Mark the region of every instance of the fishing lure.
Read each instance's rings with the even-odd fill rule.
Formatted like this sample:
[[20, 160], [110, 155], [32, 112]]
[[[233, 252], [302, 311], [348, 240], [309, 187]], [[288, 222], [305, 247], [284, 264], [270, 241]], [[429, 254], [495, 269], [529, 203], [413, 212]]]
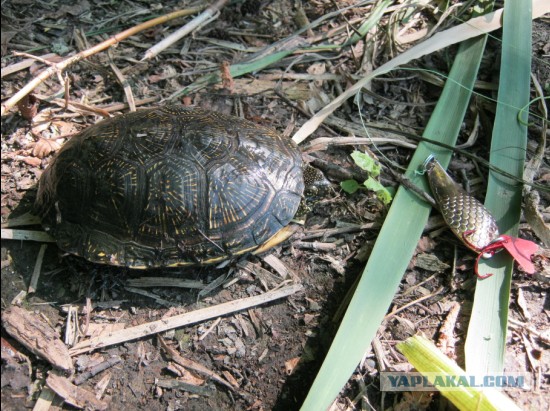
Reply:
[[530, 258], [538, 249], [538, 245], [530, 241], [501, 234], [495, 219], [486, 207], [475, 198], [469, 195], [453, 181], [432, 154], [423, 162], [423, 169], [427, 177], [435, 201], [446, 223], [460, 240], [469, 248], [478, 254], [475, 264], [475, 274], [481, 279], [491, 277], [492, 273], [481, 275], [478, 271], [478, 265], [480, 258], [489, 258], [504, 248], [516, 260], [523, 270], [530, 274], [534, 274], [535, 268]]

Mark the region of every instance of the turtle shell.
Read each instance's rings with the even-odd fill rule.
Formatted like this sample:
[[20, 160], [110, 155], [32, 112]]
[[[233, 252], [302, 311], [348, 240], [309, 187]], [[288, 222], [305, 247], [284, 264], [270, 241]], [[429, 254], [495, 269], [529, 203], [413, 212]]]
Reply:
[[55, 239], [62, 250], [85, 258], [93, 262], [137, 268], [180, 266], [215, 263], [243, 253], [257, 250], [288, 224], [298, 209], [304, 188], [301, 153], [291, 139], [284, 138], [275, 131], [243, 119], [201, 109], [178, 106], [167, 106], [127, 114], [102, 121], [77, 135], [64, 145], [40, 179], [35, 211], [42, 219], [43, 226]]

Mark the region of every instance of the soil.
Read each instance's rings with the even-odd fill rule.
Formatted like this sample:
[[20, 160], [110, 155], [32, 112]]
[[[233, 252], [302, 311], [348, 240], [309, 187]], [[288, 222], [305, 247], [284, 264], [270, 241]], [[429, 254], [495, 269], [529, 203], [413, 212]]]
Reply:
[[[331, 148], [310, 153], [334, 184], [330, 194], [315, 204], [306, 222], [290, 240], [260, 256], [245, 256], [218, 267], [142, 271], [96, 265], [63, 253], [53, 243], [47, 246], [36, 291], [26, 295], [42, 243], [30, 241], [2, 241], [2, 312], [16, 300], [35, 315], [46, 319], [62, 340], [66, 334], [68, 306], [77, 308], [81, 335], [103, 327], [135, 326], [196, 309], [258, 295], [292, 281], [302, 283], [303, 291], [260, 306], [72, 357], [77, 378], [105, 360], [118, 359], [111, 367], [84, 380], [78, 387], [98, 395], [113, 410], [297, 410], [304, 400], [334, 336], [387, 210], [371, 191], [362, 190], [350, 195], [340, 190], [339, 182], [351, 176], [362, 182], [367, 177], [349, 157], [354, 147]], [[181, 18], [134, 35], [111, 49], [71, 66], [66, 70], [71, 104], [68, 110], [63, 108], [64, 75], [50, 77], [35, 89], [33, 99], [26, 103], [37, 111], [15, 109], [2, 118], [2, 222], [31, 210], [39, 177], [60, 145], [73, 134], [101, 118], [85, 107], [99, 107], [117, 114], [129, 110], [115, 105], [127, 101], [123, 86], [128, 84], [140, 106], [154, 106], [169, 100], [240, 115], [291, 136], [307, 119], [302, 112], [316, 111], [354, 82], [353, 77], [381, 64], [397, 51], [382, 29], [369, 42], [331, 52], [294, 56], [239, 79], [225, 78], [223, 86], [210, 86], [185, 97], [177, 93], [205, 73], [218, 72], [225, 62], [235, 64], [261, 48], [292, 35], [300, 26], [301, 8], [310, 21], [347, 6], [349, 2], [304, 2], [247, 0], [226, 5], [217, 18], [150, 61], [139, 61], [146, 50], [188, 20]], [[441, 325], [454, 303], [461, 304], [454, 331], [455, 347], [451, 354], [463, 365], [462, 351], [476, 282], [472, 269], [474, 256], [445, 227], [435, 211], [391, 307], [410, 306], [381, 325], [376, 341], [383, 353], [368, 352], [336, 401], [332, 409], [444, 409], [453, 407], [439, 394], [384, 393], [379, 390], [379, 371], [384, 367], [400, 367], [406, 361], [394, 348], [396, 343], [418, 332], [437, 342]], [[188, 6], [187, 1], [144, 2], [70, 1], [39, 2], [16, 0], [2, 4], [2, 70], [29, 57], [13, 55], [18, 51], [60, 60], [146, 19]], [[506, 371], [537, 374], [540, 386], [535, 392], [512, 391], [508, 393], [522, 409], [546, 409], [550, 406], [548, 340], [539, 338], [549, 327], [549, 299], [546, 281], [515, 272], [509, 317], [526, 325], [508, 329]], [[409, 72], [396, 72], [373, 82], [363, 100], [362, 115], [371, 123], [419, 136], [441, 91], [439, 86]], [[31, 353], [2, 328], [2, 410], [21, 410], [33, 408], [53, 365]], [[533, 72], [547, 94], [550, 90], [550, 73], [547, 59], [550, 30], [545, 20], [533, 24]], [[460, 141], [465, 142], [474, 128], [474, 105], [481, 117], [480, 137], [470, 151], [484, 158], [495, 105], [478, 97], [466, 119]], [[349, 136], [349, 129], [361, 129], [357, 107], [350, 101], [334, 113], [344, 123], [317, 130], [315, 137]], [[457, 181], [471, 184], [473, 195], [483, 198], [484, 178], [467, 158], [457, 155], [450, 166]], [[45, 67], [37, 60], [32, 65], [2, 77], [2, 101], [10, 97]], [[209, 292], [158, 285], [145, 288], [134, 287], [132, 281], [145, 276], [197, 281], [212, 288]], [[233, 389], [175, 364], [164, 345], [231, 382]], [[334, 16], [304, 35], [312, 39], [363, 15], [359, 6]], [[480, 76], [487, 82], [495, 81], [499, 44], [491, 39]], [[374, 154], [406, 167], [413, 150], [389, 144]], [[417, 61], [418, 66], [448, 73], [452, 50]], [[435, 17], [424, 10], [414, 17], [418, 24], [408, 26], [411, 32], [433, 25]], [[528, 157], [532, 156], [541, 132], [540, 120], [531, 125]], [[550, 175], [548, 156], [534, 180], [547, 183]], [[398, 187], [395, 177], [384, 167], [380, 179], [385, 186]], [[50, 409], [75, 409], [56, 395]], [[521, 223], [521, 236], [538, 241], [528, 224]], [[541, 209], [548, 215], [549, 193], [541, 191]], [[288, 273], [287, 277], [273, 267], [273, 257], [283, 263]], [[5, 346], [27, 357], [5, 356]], [[327, 229], [349, 227], [332, 235]], [[124, 81], [118, 80], [113, 65], [120, 71]], [[274, 93], [283, 77], [282, 92]]]

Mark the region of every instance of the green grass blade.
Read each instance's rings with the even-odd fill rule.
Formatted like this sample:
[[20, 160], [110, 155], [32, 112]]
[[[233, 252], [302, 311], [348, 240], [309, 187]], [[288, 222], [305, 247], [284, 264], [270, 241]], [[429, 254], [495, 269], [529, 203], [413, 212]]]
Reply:
[[[519, 0], [506, 0], [503, 24], [502, 52], [497, 111], [493, 132], [490, 161], [495, 166], [501, 168], [518, 177], [522, 177], [523, 173], [527, 139], [526, 119], [519, 120], [520, 108], [528, 105], [531, 63], [531, 1]], [[503, 370], [511, 277], [513, 269], [513, 260], [503, 252], [487, 262], [480, 265], [480, 272], [492, 272], [494, 276], [482, 281], [478, 281], [466, 344], [466, 368], [468, 372], [497, 372]], [[520, 214], [522, 186], [506, 177], [490, 172], [485, 204], [495, 217], [501, 232], [516, 236]]]
[[[369, 260], [331, 347], [302, 407], [304, 411], [313, 411], [326, 410], [336, 397], [350, 377], [370, 345], [390, 305], [424, 228], [431, 208], [414, 194], [400, 186], [378, 237]], [[485, 44], [485, 36], [467, 41], [461, 45], [440, 99], [426, 128], [424, 136], [448, 145], [454, 145], [467, 108]], [[408, 168], [407, 176], [416, 184], [427, 189], [425, 178], [416, 174], [415, 171], [430, 153], [435, 153], [442, 164], [447, 165], [451, 154], [448, 150], [421, 142]]]
[[350, 40], [347, 41], [344, 46], [348, 46], [353, 45], [361, 39], [379, 22], [383, 15], [387, 10], [388, 6], [394, 1], [392, 0], [384, 0], [377, 4], [376, 6], [369, 16], [361, 25], [353, 35]]
[[[247, 62], [234, 64], [230, 66], [230, 75], [235, 78], [250, 73], [258, 71], [281, 60], [294, 52], [296, 48], [286, 50], [277, 52], [265, 56], [259, 59], [252, 60]], [[201, 77], [188, 86], [172, 94], [168, 99], [171, 100], [183, 95], [188, 95], [192, 93], [197, 92], [203, 88], [221, 82], [221, 77], [218, 72], [215, 72]]]

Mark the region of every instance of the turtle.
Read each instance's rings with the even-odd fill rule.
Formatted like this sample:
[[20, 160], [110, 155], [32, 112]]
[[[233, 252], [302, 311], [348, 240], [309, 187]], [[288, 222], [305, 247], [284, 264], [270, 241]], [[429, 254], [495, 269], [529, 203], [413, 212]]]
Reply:
[[200, 108], [177, 105], [167, 105], [124, 114], [101, 121], [71, 138], [55, 156], [40, 178], [34, 211], [41, 219], [43, 227], [55, 240], [60, 250], [82, 257], [91, 262], [138, 269], [216, 264], [247, 253], [260, 254], [287, 239], [293, 232], [291, 221], [303, 204], [305, 181], [308, 177], [329, 184], [314, 172], [307, 172], [300, 150], [291, 139], [285, 138], [272, 128], [259, 125], [244, 119]]

